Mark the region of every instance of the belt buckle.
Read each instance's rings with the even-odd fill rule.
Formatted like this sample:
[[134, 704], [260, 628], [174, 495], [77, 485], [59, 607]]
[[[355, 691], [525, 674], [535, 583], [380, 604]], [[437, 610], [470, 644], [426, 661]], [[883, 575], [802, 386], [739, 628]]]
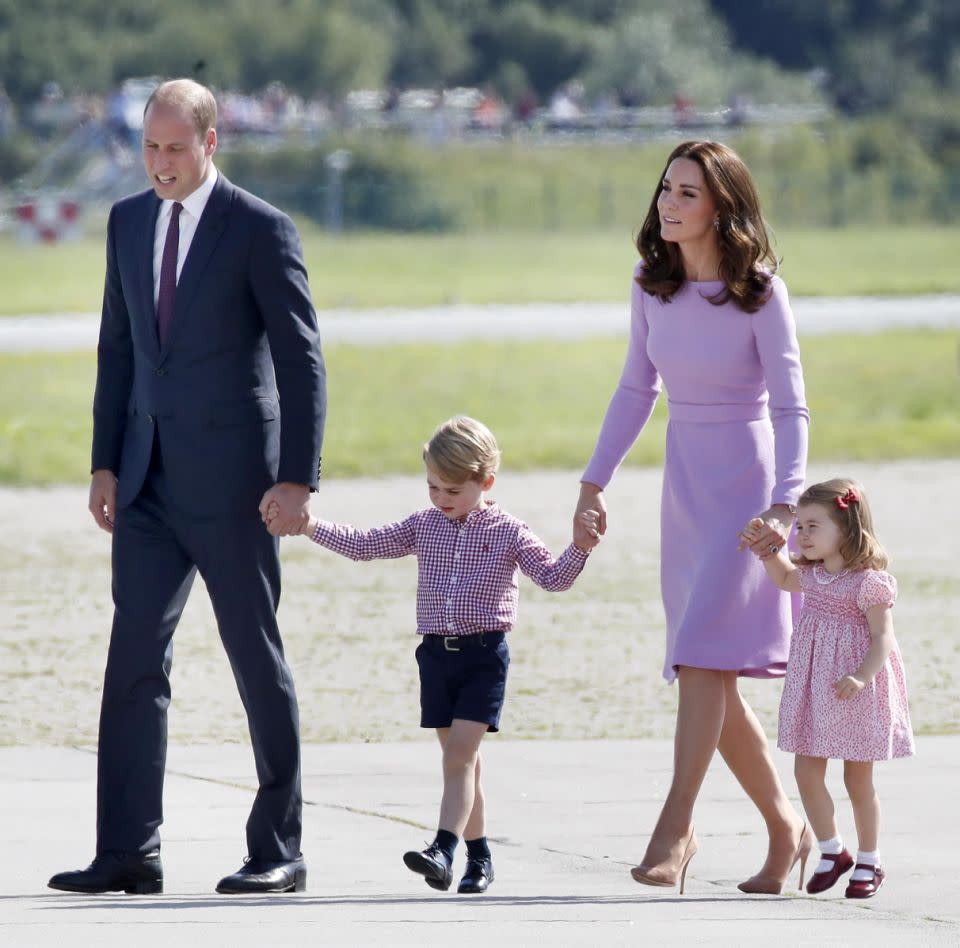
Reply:
[[460, 652], [461, 650], [458, 636], [444, 636], [443, 639], [444, 649], [449, 652]]

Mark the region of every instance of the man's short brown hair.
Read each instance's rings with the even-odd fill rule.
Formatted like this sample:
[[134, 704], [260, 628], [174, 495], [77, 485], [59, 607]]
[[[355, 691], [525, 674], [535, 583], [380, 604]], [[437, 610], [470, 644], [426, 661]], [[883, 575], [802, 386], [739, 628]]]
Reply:
[[204, 140], [209, 130], [216, 127], [217, 119], [217, 105], [213, 93], [205, 86], [189, 78], [179, 78], [164, 82], [151, 93], [144, 109], [144, 117], [152, 104], [160, 104], [172, 107], [191, 114], [200, 138]]

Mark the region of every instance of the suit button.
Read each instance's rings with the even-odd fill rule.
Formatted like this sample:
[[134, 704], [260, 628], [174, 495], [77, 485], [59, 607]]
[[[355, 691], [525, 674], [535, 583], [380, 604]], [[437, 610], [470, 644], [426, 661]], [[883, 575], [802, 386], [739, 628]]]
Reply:
[[165, 376], [167, 373], [165, 368], [158, 368], [156, 371], [156, 375], [159, 376]]
[[154, 416], [152, 415], [147, 415], [147, 419], [148, 423], [153, 424], [155, 420]]

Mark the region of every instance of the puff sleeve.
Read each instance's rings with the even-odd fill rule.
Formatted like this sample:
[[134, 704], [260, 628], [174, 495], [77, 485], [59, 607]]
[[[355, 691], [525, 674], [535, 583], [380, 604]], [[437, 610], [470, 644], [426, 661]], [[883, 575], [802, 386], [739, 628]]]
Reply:
[[892, 609], [897, 597], [897, 584], [894, 577], [882, 570], [867, 570], [857, 595], [857, 607], [864, 612], [875, 606], [882, 605]]

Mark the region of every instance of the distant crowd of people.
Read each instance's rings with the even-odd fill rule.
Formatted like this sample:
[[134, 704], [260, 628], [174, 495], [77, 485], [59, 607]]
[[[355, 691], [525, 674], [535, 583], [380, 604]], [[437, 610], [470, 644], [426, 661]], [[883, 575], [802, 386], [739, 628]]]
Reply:
[[[355, 90], [336, 100], [322, 96], [306, 99], [275, 81], [256, 93], [225, 90], [220, 93], [222, 133], [275, 135], [289, 132], [320, 133], [331, 128], [353, 130], [368, 128], [398, 127], [434, 140], [474, 133], [503, 133], [519, 129], [558, 130], [621, 128], [637, 125], [686, 126], [703, 122], [739, 124], [750, 119], [751, 103], [743, 98], [702, 113], [688, 96], [678, 91], [672, 103], [654, 107], [637, 102], [628, 95], [613, 92], [589, 98], [580, 82], [571, 81], [559, 87], [545, 100], [529, 87], [510, 100], [492, 90], [469, 87]], [[104, 123], [119, 143], [138, 148], [144, 108], [155, 78], [127, 79], [104, 96], [84, 93], [67, 95], [56, 82], [47, 83], [36, 100], [18, 111], [0, 86], [0, 139], [12, 135], [21, 126], [38, 135], [56, 135], [92, 120]]]

